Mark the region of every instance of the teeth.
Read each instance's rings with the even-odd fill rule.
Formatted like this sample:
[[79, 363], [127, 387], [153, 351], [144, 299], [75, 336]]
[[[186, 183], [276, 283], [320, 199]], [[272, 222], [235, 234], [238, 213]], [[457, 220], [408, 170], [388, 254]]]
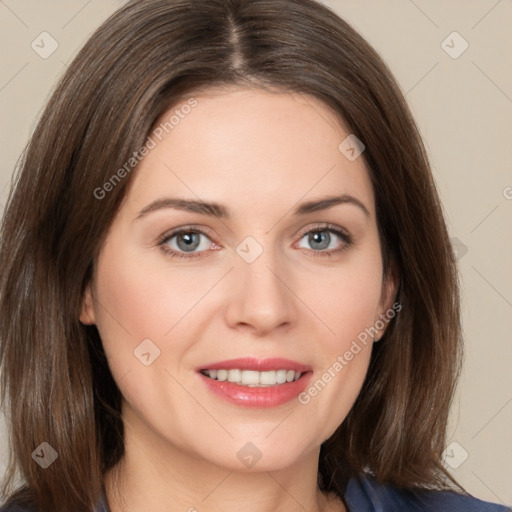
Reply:
[[276, 380], [277, 384], [281, 384], [287, 382], [287, 370], [278, 370], [276, 373]]
[[220, 369], [218, 370], [202, 370], [203, 374], [215, 380], [222, 381], [226, 381], [250, 387], [263, 387], [274, 386], [277, 384], [282, 384], [298, 380], [303, 373], [285, 369], [279, 370], [264, 371], [262, 372], [249, 370], [233, 369]]
[[227, 379], [229, 382], [240, 383], [242, 380], [242, 374], [241, 370], [236, 369], [232, 369], [227, 372]]

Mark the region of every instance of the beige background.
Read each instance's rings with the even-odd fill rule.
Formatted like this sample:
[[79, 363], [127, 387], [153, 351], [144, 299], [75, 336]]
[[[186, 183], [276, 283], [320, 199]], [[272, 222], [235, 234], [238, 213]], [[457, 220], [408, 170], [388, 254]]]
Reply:
[[[466, 353], [464, 373], [452, 411], [446, 463], [457, 479], [476, 497], [512, 506], [512, 379], [510, 370], [512, 359], [512, 229], [512, 140], [512, 2], [508, 0], [358, 0], [324, 0], [364, 35], [383, 57], [395, 74], [416, 118], [430, 154], [451, 234], [458, 252], [462, 284]], [[124, 1], [110, 0], [0, 0], [0, 38], [2, 61], [0, 72], [1, 145], [0, 204], [4, 205], [13, 168], [56, 81], [78, 49], [98, 25]], [[46, 59], [41, 58], [30, 46], [44, 30], [58, 42], [58, 49]], [[441, 44], [455, 30], [470, 46], [457, 58], [450, 57]], [[464, 40], [452, 34], [444, 45], [453, 54], [463, 49]], [[4, 429], [0, 429], [0, 475], [4, 472], [6, 443]]]

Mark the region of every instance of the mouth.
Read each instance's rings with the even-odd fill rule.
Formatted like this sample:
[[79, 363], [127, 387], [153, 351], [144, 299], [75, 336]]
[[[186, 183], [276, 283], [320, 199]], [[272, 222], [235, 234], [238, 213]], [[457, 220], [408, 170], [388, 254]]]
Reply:
[[203, 379], [208, 389], [231, 402], [239, 405], [259, 407], [270, 407], [282, 404], [291, 400], [306, 387], [312, 376], [313, 372], [312, 366], [303, 364], [289, 359], [279, 358], [256, 359], [252, 358], [240, 358], [210, 363], [196, 369]]
[[285, 384], [299, 380], [306, 372], [298, 372], [291, 369], [284, 369], [264, 371], [244, 370], [240, 368], [234, 369], [209, 369], [201, 370], [200, 373], [213, 380], [221, 382], [225, 381], [247, 387], [268, 387]]

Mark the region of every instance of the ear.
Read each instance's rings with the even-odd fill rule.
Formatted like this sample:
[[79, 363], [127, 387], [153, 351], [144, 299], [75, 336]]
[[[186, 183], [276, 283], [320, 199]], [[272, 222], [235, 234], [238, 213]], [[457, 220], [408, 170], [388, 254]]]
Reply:
[[83, 324], [88, 325], [96, 324], [94, 323], [96, 322], [93, 304], [93, 299], [91, 287], [90, 282], [87, 286], [82, 299], [82, 303], [80, 316], [80, 320]]
[[374, 341], [379, 341], [384, 334], [389, 324], [389, 320], [396, 315], [396, 311], [400, 311], [402, 305], [397, 305], [395, 310], [393, 306], [395, 302], [399, 281], [399, 276], [398, 269], [394, 261], [390, 261], [387, 274], [383, 276], [381, 299], [379, 305], [379, 314], [378, 319], [382, 319], [381, 325], [384, 322], [384, 326], [375, 337]]

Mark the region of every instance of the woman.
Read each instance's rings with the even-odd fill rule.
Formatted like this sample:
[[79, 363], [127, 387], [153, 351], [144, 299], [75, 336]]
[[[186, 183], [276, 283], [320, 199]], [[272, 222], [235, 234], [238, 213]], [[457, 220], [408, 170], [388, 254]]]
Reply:
[[[436, 189], [419, 134], [390, 71], [364, 40], [330, 10], [310, 0], [133, 0], [97, 29], [66, 72], [44, 112], [29, 145], [3, 219], [0, 280], [2, 392], [12, 430], [12, 458], [3, 493], [12, 494], [3, 510], [79, 511], [278, 510], [342, 511], [399, 510], [506, 510], [467, 495], [442, 465], [448, 411], [460, 369], [461, 343], [457, 271]], [[25, 485], [11, 493], [15, 468], [19, 468]]]

